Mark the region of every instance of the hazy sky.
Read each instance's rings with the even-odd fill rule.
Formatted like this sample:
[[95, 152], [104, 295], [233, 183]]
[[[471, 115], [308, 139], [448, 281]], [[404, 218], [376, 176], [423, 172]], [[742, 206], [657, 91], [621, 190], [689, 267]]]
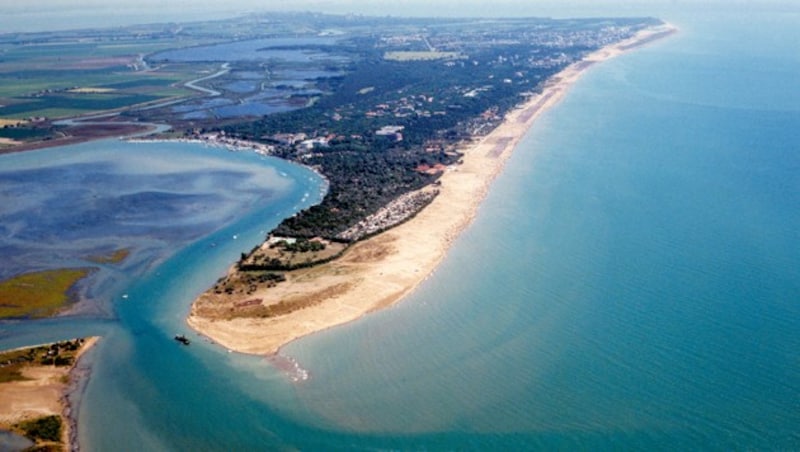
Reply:
[[74, 28], [94, 26], [113, 26], [126, 24], [198, 20], [229, 17], [249, 12], [284, 11], [315, 11], [335, 13], [354, 13], [370, 15], [417, 16], [549, 16], [556, 17], [642, 15], [662, 15], [671, 12], [686, 12], [699, 8], [724, 10], [731, 7], [762, 8], [800, 8], [800, 0], [19, 0], [0, 0], [2, 11], [0, 18], [0, 32]]
[[290, 0], [286, 1], [274, 0], [76, 0], [38, 0], [14, 2], [2, 0], [10, 4], [3, 7], [4, 12], [12, 11], [33, 14], [82, 11], [90, 14], [101, 10], [156, 15], [155, 11], [170, 14], [182, 11], [194, 14], [216, 11], [298, 11], [307, 10], [342, 13], [355, 13], [388, 15], [480, 15], [521, 10], [596, 9], [598, 4], [615, 4], [623, 7], [627, 4], [642, 3], [671, 3], [678, 0], [570, 0], [566, 1], [550, 0]]

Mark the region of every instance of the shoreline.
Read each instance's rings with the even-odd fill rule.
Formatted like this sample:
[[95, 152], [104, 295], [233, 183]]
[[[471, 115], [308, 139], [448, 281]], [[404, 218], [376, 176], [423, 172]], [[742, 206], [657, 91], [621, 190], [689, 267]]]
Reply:
[[217, 134], [206, 134], [191, 138], [186, 137], [180, 138], [165, 138], [153, 137], [129, 138], [124, 140], [131, 143], [188, 143], [201, 145], [235, 152], [242, 151], [251, 151], [263, 156], [272, 156], [273, 151], [272, 146], [256, 142], [221, 136]]
[[[61, 420], [61, 445], [67, 450], [77, 450], [77, 420], [73, 415], [75, 411], [75, 403], [69, 399], [73, 390], [85, 381], [84, 375], [78, 375], [76, 370], [81, 366], [82, 357], [100, 340], [98, 336], [85, 337], [74, 357], [74, 361], [67, 367], [57, 367], [39, 364], [23, 367], [24, 380], [5, 382], [0, 385], [0, 423], [9, 427], [21, 422], [46, 416], [58, 416]], [[56, 343], [49, 343], [15, 348], [2, 353], [10, 353], [48, 346]]]
[[71, 400], [72, 395], [77, 392], [82, 392], [85, 388], [91, 373], [91, 363], [84, 365], [82, 358], [88, 352], [95, 346], [100, 339], [99, 335], [86, 338], [84, 343], [77, 355], [75, 360], [68, 373], [68, 380], [64, 388], [60, 402], [62, 407], [61, 416], [63, 420], [64, 429], [62, 435], [63, 440], [66, 450], [75, 451], [80, 450], [78, 439], [78, 420], [76, 416], [79, 406], [79, 401], [75, 401]]
[[[0, 155], [20, 153], [45, 149], [56, 147], [76, 145], [99, 140], [117, 138], [121, 136], [134, 135], [150, 132], [151, 127], [129, 125], [126, 125], [112, 129], [99, 130], [99, 132], [86, 135], [75, 135], [43, 141], [36, 141], [27, 143], [23, 142], [13, 146], [0, 147]], [[119, 123], [110, 123], [108, 124], [116, 126]]]
[[289, 280], [274, 288], [261, 290], [248, 297], [266, 300], [265, 304], [289, 301], [304, 307], [285, 315], [267, 318], [250, 318], [214, 319], [203, 316], [204, 308], [213, 303], [209, 290], [193, 302], [187, 323], [194, 330], [231, 351], [261, 355], [276, 355], [286, 345], [304, 336], [354, 321], [369, 313], [391, 306], [407, 296], [432, 274], [444, 258], [453, 242], [475, 217], [494, 179], [500, 174], [513, 151], [542, 113], [556, 105], [586, 70], [598, 63], [674, 34], [678, 29], [667, 22], [659, 26], [646, 29], [627, 39], [594, 51], [552, 77], [546, 82], [542, 91], [508, 113], [503, 122], [487, 135], [463, 149], [463, 163], [450, 168], [441, 178], [440, 194], [412, 219], [372, 238], [356, 243], [335, 261], [292, 273]]

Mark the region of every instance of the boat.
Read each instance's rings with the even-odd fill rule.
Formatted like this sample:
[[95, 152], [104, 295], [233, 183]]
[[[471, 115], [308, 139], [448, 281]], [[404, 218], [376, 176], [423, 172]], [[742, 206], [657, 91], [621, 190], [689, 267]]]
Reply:
[[173, 338], [177, 341], [183, 344], [188, 346], [190, 343], [190, 341], [186, 336], [178, 334]]

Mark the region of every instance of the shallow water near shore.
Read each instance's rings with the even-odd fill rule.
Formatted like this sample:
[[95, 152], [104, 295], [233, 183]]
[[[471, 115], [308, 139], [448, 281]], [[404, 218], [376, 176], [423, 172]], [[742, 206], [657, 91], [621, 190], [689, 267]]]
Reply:
[[294, 383], [265, 359], [228, 353], [191, 333], [192, 345], [184, 348], [170, 337], [186, 330], [183, 322], [191, 300], [263, 236], [263, 230], [318, 194], [319, 180], [291, 165], [236, 153], [221, 156], [274, 167], [294, 181], [280, 202], [264, 198], [218, 228], [186, 240], [147, 269], [110, 292], [114, 316], [97, 320], [85, 317], [0, 325], [0, 345], [64, 336], [103, 334], [103, 340], [89, 356], [95, 365], [79, 411], [79, 434], [84, 450], [113, 450], [125, 445], [144, 450], [226, 450], [298, 448], [535, 449], [661, 449], [800, 448], [800, 327], [800, 97], [800, 59], [788, 42], [800, 42], [796, 15], [728, 15], [709, 17], [664, 17], [680, 26], [681, 34], [593, 67], [560, 103], [538, 121], [494, 184], [473, 225], [463, 233], [437, 272], [403, 303], [349, 325], [295, 341], [282, 351], [310, 372], [310, 380]]
[[310, 368], [315, 378], [299, 389], [297, 400], [282, 408], [293, 416], [321, 415], [327, 425], [353, 432], [407, 435], [433, 447], [494, 446], [557, 448], [794, 448], [800, 446], [800, 415], [796, 403], [800, 388], [800, 210], [800, 98], [800, 60], [774, 44], [779, 36], [786, 44], [799, 41], [791, 16], [756, 15], [723, 17], [676, 20], [681, 34], [597, 66], [575, 85], [565, 100], [537, 122], [497, 180], [474, 225], [463, 234], [433, 278], [405, 302], [358, 324], [301, 340], [285, 349]]

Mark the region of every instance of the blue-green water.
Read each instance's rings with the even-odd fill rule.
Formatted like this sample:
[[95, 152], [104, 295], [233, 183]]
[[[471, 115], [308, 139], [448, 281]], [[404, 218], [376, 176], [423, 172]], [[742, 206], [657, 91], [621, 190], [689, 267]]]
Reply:
[[95, 365], [79, 412], [81, 445], [87, 450], [384, 449], [800, 449], [800, 53], [800, 16], [797, 12], [763, 13], [749, 12], [664, 17], [680, 26], [681, 34], [594, 67], [558, 106], [543, 116], [512, 157], [504, 173], [498, 178], [473, 225], [459, 238], [436, 274], [402, 304], [346, 326], [326, 331], [290, 344], [284, 351], [311, 372], [311, 380], [294, 384], [262, 359], [232, 354], [197, 340], [188, 349], [171, 343], [170, 336], [181, 326], [192, 297], [209, 286], [243, 247], [229, 240], [234, 231], [250, 231], [256, 243], [264, 216], [273, 215], [269, 202], [252, 206], [252, 214], [194, 241], [124, 288], [133, 302], [116, 302], [113, 320], [70, 319], [6, 326], [3, 344], [51, 334], [57, 328], [105, 334], [91, 356]]
[[317, 378], [303, 387], [300, 404], [338, 427], [360, 432], [452, 433], [444, 444], [458, 447], [478, 445], [555, 448], [800, 448], [800, 162], [800, 55], [786, 51], [799, 41], [795, 17], [755, 16], [741, 23], [739, 17], [686, 21], [679, 36], [595, 67], [573, 90], [565, 101], [537, 124], [497, 182], [474, 225], [462, 236], [434, 278], [406, 303], [351, 327], [323, 333], [286, 349], [313, 369]]

